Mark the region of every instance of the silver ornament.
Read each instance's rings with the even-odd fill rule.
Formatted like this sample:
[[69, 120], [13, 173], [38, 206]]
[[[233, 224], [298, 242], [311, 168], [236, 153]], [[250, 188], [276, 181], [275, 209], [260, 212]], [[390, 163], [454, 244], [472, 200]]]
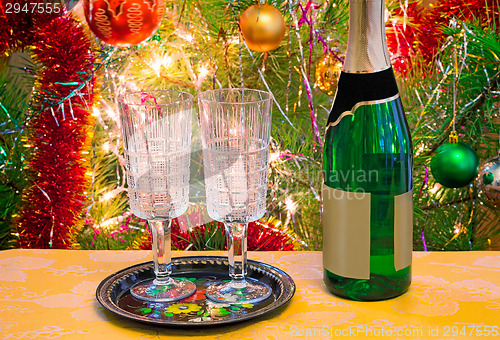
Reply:
[[488, 160], [487, 160], [481, 168], [478, 179], [478, 184], [480, 196], [491, 204], [496, 207], [500, 207], [500, 156], [497, 156]]

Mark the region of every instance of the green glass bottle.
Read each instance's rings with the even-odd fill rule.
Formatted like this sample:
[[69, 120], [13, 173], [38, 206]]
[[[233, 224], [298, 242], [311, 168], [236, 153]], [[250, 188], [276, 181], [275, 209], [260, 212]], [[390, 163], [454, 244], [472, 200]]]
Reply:
[[388, 53], [385, 35], [384, 14], [384, 0], [349, 0], [349, 36], [346, 56], [340, 77], [334, 103], [329, 117], [325, 140], [323, 161], [324, 183], [322, 194], [323, 200], [323, 250], [324, 280], [329, 290], [336, 295], [355, 300], [369, 301], [388, 299], [404, 293], [409, 287], [411, 280], [412, 238], [412, 151], [411, 138]]

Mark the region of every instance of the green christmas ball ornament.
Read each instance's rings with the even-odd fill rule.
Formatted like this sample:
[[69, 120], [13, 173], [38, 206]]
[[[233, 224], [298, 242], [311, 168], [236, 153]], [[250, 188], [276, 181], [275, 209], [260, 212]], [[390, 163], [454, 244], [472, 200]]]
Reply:
[[447, 143], [442, 145], [436, 150], [436, 154], [432, 157], [430, 165], [432, 175], [439, 184], [449, 188], [459, 188], [467, 185], [478, 175], [478, 166], [479, 164], [477, 156], [470, 146], [461, 142], [455, 143]]
[[485, 185], [489, 185], [495, 181], [495, 175], [491, 172], [487, 172], [482, 175], [483, 180], [483, 184]]

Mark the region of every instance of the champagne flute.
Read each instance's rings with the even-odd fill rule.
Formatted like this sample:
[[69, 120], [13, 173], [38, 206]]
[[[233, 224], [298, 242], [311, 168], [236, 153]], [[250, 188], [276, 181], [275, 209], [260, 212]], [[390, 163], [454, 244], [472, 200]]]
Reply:
[[199, 93], [199, 105], [208, 214], [213, 219], [224, 223], [227, 237], [230, 282], [217, 282], [207, 287], [206, 294], [209, 299], [230, 304], [257, 303], [269, 297], [272, 291], [268, 285], [251, 278], [246, 278], [247, 242], [247, 233], [248, 223], [259, 219], [265, 214], [266, 204], [271, 111], [272, 107], [272, 93], [250, 89], [219, 89]]
[[171, 220], [183, 214], [187, 210], [189, 193], [189, 178], [192, 106], [193, 95], [178, 91], [152, 91], [148, 92], [128, 92], [119, 101], [121, 126], [127, 174], [128, 194], [131, 211], [137, 216], [147, 220], [152, 234], [152, 243], [155, 278], [139, 282], [130, 288], [132, 296], [140, 300], [159, 302], [167, 302], [179, 300], [194, 293], [196, 286], [188, 280], [170, 277], [171, 271]]

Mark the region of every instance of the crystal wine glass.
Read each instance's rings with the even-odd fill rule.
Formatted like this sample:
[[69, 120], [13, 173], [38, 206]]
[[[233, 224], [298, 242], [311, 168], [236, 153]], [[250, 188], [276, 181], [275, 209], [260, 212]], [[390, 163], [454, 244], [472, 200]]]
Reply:
[[247, 242], [247, 233], [248, 223], [259, 219], [264, 215], [266, 208], [269, 145], [270, 141], [270, 122], [273, 97], [270, 93], [251, 89], [219, 89], [199, 93], [199, 104], [207, 203], [208, 212], [211, 218], [224, 223], [227, 237], [230, 282], [217, 282], [207, 288], [206, 295], [209, 299], [230, 304], [257, 303], [269, 297], [272, 291], [268, 285], [251, 278], [246, 278]]
[[193, 96], [187, 93], [178, 91], [151, 91], [149, 92], [131, 92], [124, 95], [119, 101], [121, 125], [126, 166], [129, 201], [132, 212], [137, 216], [147, 220], [151, 230], [155, 278], [139, 282], [130, 289], [132, 296], [140, 300], [159, 302], [167, 302], [182, 299], [194, 293], [196, 286], [188, 280], [170, 277], [171, 271], [171, 220], [186, 212], [188, 204], [192, 106]]

